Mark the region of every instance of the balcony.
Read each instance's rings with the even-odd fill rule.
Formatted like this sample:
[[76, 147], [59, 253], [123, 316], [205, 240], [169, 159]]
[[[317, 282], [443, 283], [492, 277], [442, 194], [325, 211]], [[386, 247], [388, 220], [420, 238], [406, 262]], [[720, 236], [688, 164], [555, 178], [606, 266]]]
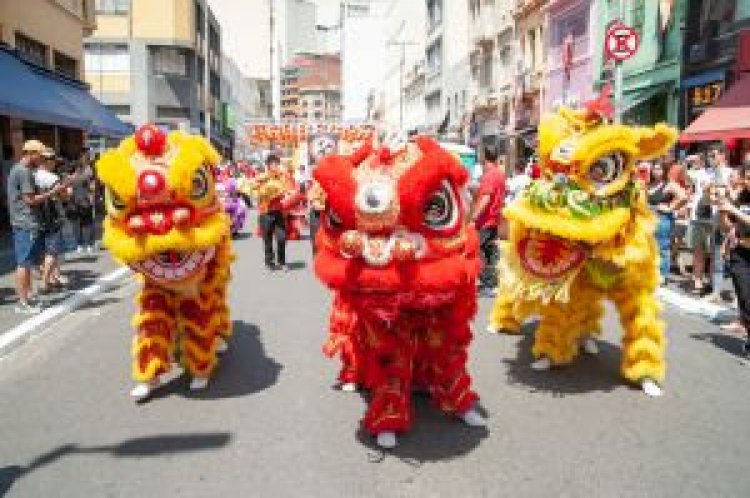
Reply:
[[470, 21], [471, 37], [472, 43], [476, 46], [493, 45], [496, 36], [499, 31], [499, 27], [497, 11], [495, 4], [483, 4], [479, 14]]
[[442, 80], [441, 69], [438, 67], [428, 73], [426, 77], [425, 94], [427, 96], [431, 96], [441, 91], [442, 89]]

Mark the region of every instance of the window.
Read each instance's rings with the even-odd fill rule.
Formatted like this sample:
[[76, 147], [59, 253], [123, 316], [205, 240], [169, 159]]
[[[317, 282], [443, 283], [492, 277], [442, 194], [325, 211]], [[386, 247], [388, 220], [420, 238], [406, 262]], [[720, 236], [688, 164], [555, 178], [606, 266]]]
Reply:
[[529, 69], [534, 70], [536, 67], [536, 34], [534, 30], [530, 30], [528, 33], [528, 44], [530, 59], [530, 65]]
[[180, 107], [162, 106], [157, 106], [156, 110], [157, 118], [160, 119], [183, 119], [187, 120], [190, 116], [189, 109]]
[[96, 14], [105, 15], [126, 15], [130, 9], [131, 0], [96, 0], [95, 9]]
[[480, 86], [484, 88], [491, 88], [493, 84], [493, 52], [491, 49], [483, 52], [482, 58], [480, 78]]
[[442, 0], [428, 0], [427, 7], [428, 13], [429, 29], [431, 30], [442, 22]]
[[315, 119], [322, 119], [323, 115], [322, 112], [318, 111], [317, 110], [314, 114]]
[[[187, 76], [187, 59], [184, 51], [178, 48], [162, 47], [155, 47], [153, 53], [153, 68], [154, 74], [161, 75]], [[202, 65], [200, 65], [200, 70], [202, 70]]]
[[129, 117], [131, 113], [131, 109], [130, 105], [106, 105], [105, 107], [113, 113], [119, 117]]
[[442, 57], [442, 48], [441, 41], [430, 46], [427, 51], [427, 61], [428, 73], [429, 75], [441, 73]]
[[84, 47], [84, 53], [85, 57], [84, 62], [86, 70], [90, 72], [115, 73], [130, 73], [130, 57], [128, 45], [124, 44], [86, 44]]
[[42, 43], [32, 39], [16, 31], [16, 48], [21, 56], [21, 57], [30, 62], [43, 67], [48, 67], [48, 47]]
[[631, 0], [630, 5], [630, 17], [633, 28], [637, 31], [642, 34], [645, 18], [645, 0]]
[[60, 74], [75, 79], [78, 77], [78, 64], [76, 60], [62, 53], [55, 51], [54, 54], [54, 71]]

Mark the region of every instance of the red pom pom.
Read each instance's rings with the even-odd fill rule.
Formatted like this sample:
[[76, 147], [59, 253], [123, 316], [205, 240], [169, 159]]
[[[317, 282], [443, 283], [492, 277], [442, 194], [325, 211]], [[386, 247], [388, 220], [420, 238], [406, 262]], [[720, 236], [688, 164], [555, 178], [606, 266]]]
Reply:
[[135, 140], [138, 150], [147, 157], [157, 157], [163, 155], [166, 150], [167, 144], [167, 136], [161, 129], [153, 125], [148, 124], [140, 127], [135, 134]]
[[379, 152], [379, 159], [381, 163], [386, 164], [390, 163], [392, 160], [393, 156], [391, 150], [387, 147], [382, 147]]

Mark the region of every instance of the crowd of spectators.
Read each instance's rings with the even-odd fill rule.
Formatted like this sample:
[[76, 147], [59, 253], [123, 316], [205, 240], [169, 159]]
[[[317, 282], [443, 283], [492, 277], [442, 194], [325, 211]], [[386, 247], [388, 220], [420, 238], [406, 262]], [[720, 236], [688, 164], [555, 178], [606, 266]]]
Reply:
[[[64, 289], [69, 283], [61, 271], [61, 260], [67, 250], [75, 250], [79, 253], [92, 253], [94, 249], [96, 209], [102, 210], [103, 196], [98, 188], [88, 152], [84, 151], [78, 159], [73, 161], [62, 158], [53, 150], [37, 140], [29, 140], [24, 145], [21, 159], [11, 168], [6, 184], [10, 218], [13, 234], [14, 252], [16, 267], [16, 291], [18, 302], [16, 309], [17, 313], [34, 314], [42, 310], [39, 295]], [[32, 277], [36, 272], [40, 277], [38, 292], [32, 290]]]

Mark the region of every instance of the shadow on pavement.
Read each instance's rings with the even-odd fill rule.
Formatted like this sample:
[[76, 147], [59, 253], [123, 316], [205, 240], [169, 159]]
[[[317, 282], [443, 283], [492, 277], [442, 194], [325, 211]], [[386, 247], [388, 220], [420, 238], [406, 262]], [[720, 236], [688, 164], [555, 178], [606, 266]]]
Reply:
[[261, 331], [256, 325], [236, 320], [233, 324], [233, 333], [228, 342], [229, 346], [228, 351], [220, 356], [217, 369], [206, 390], [196, 391], [189, 390], [189, 375], [184, 375], [177, 379], [156, 390], [146, 401], [154, 400], [172, 395], [178, 395], [194, 399], [208, 400], [238, 397], [253, 394], [264, 390], [276, 384], [280, 373], [283, 367], [273, 359], [267, 356], [261, 338]]
[[242, 232], [235, 234], [232, 238], [232, 240], [236, 240], [239, 241], [253, 238], [253, 234], [249, 232]]
[[[398, 436], [398, 445], [393, 450], [384, 450], [376, 445], [375, 438], [360, 426], [356, 434], [357, 440], [369, 449], [368, 458], [372, 463], [378, 463], [392, 456], [414, 466], [419, 466], [425, 463], [444, 461], [463, 456], [477, 447], [489, 434], [487, 427], [470, 427], [459, 420], [442, 412], [432, 404], [429, 396], [415, 393], [411, 396], [415, 409], [415, 418], [411, 430]], [[486, 417], [488, 413], [480, 406], [476, 407]], [[363, 395], [366, 401], [367, 396]]]
[[743, 359], [747, 358], [743, 351], [743, 346], [745, 339], [740, 337], [717, 332], [707, 332], [705, 333], [698, 333], [689, 335], [691, 338], [708, 343], [728, 353]]
[[568, 394], [579, 394], [598, 391], [609, 392], [627, 385], [625, 381], [619, 377], [620, 353], [620, 348], [602, 340], [597, 341], [599, 348], [599, 354], [594, 356], [581, 353], [575, 361], [569, 365], [555, 368], [545, 371], [536, 371], [531, 368], [531, 363], [536, 360], [531, 353], [534, 340], [533, 332], [535, 325], [524, 325], [522, 338], [512, 338], [517, 341], [518, 352], [516, 359], [502, 359], [507, 366], [507, 376], [510, 383], [528, 386], [531, 392], [547, 392], [562, 396]]
[[107, 454], [116, 458], [139, 458], [159, 456], [167, 454], [212, 450], [220, 449], [228, 444], [231, 438], [230, 434], [226, 432], [214, 432], [210, 433], [182, 434], [168, 434], [156, 436], [149, 436], [131, 439], [113, 445], [93, 446], [88, 447], [75, 444], [63, 445], [35, 458], [28, 466], [12, 465], [0, 468], [0, 496], [4, 496], [10, 489], [14, 483], [29, 473], [63, 458], [76, 455], [95, 454]]

